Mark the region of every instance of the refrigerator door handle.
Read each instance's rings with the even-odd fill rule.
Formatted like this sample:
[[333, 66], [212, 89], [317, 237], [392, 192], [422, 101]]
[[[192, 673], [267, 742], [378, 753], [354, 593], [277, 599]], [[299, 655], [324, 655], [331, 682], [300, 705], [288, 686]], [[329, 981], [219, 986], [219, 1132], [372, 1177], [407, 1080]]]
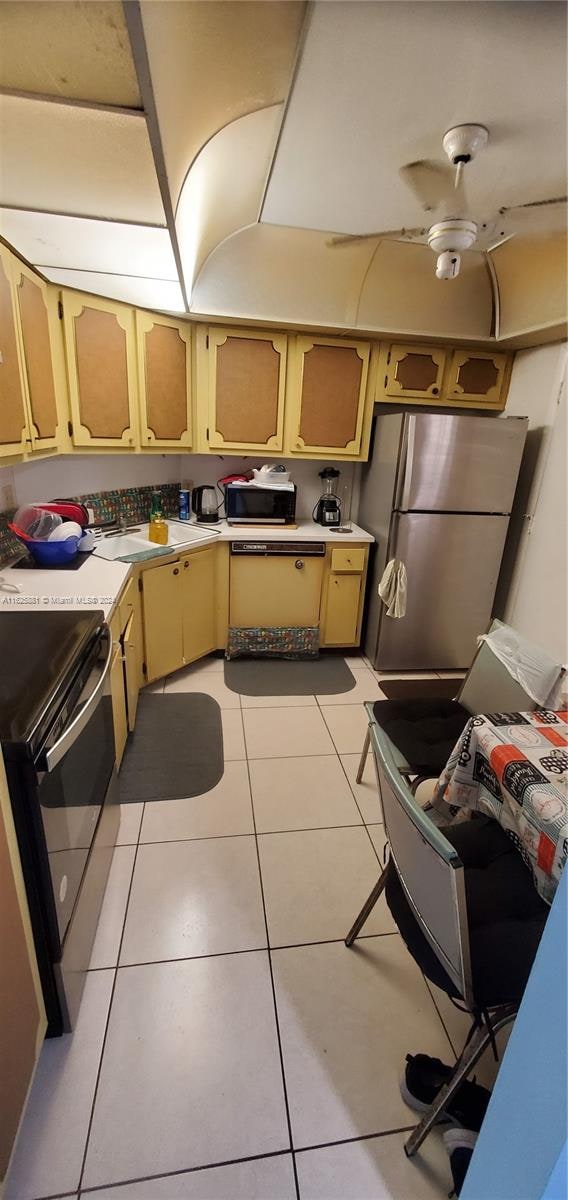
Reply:
[[413, 474], [415, 445], [416, 425], [416, 416], [412, 414], [408, 416], [406, 424], [406, 451], [402, 489], [399, 506], [402, 511], [408, 511]]

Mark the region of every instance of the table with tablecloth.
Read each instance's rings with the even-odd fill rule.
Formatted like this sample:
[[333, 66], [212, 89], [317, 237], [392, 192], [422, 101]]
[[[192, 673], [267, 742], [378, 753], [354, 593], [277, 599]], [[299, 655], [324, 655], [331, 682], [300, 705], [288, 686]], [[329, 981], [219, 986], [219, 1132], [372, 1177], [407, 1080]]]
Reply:
[[551, 904], [568, 852], [568, 711], [540, 710], [522, 713], [502, 712], [484, 714], [470, 718], [436, 785], [433, 800], [434, 807], [451, 821], [469, 817], [472, 812], [481, 812], [496, 819], [512, 839], [532, 872], [537, 890], [544, 900]]

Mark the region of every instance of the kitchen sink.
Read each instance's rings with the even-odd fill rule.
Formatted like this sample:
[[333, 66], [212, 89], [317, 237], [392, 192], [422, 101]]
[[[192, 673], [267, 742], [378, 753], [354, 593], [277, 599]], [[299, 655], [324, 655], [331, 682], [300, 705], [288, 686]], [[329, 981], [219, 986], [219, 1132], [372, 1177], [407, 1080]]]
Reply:
[[97, 541], [94, 553], [99, 557], [109, 560], [116, 560], [132, 562], [142, 561], [148, 558], [170, 554], [180, 547], [190, 547], [211, 536], [212, 529], [201, 529], [192, 524], [168, 520], [168, 541], [166, 545], [160, 545], [149, 540], [149, 524], [139, 525], [136, 531], [120, 533], [114, 532]]

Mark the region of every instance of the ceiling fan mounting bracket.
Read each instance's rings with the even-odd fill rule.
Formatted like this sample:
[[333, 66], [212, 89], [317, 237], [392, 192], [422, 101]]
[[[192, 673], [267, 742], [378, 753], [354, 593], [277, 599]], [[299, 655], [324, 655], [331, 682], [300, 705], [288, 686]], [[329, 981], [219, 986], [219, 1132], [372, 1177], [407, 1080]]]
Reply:
[[451, 128], [445, 133], [442, 142], [443, 148], [451, 164], [456, 166], [471, 162], [478, 152], [486, 147], [489, 137], [489, 132], [485, 126], [478, 124], [462, 124]]

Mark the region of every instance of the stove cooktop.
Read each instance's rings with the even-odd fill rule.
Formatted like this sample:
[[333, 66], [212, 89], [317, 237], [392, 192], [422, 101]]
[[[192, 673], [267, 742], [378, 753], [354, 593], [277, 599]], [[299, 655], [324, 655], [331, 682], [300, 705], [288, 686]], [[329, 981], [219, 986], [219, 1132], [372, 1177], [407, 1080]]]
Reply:
[[18, 569], [31, 569], [48, 570], [56, 572], [63, 571], [72, 571], [77, 570], [90, 558], [92, 551], [77, 554], [75, 558], [65, 563], [50, 567], [47, 567], [37, 562], [34, 558], [27, 554], [11, 565]]

